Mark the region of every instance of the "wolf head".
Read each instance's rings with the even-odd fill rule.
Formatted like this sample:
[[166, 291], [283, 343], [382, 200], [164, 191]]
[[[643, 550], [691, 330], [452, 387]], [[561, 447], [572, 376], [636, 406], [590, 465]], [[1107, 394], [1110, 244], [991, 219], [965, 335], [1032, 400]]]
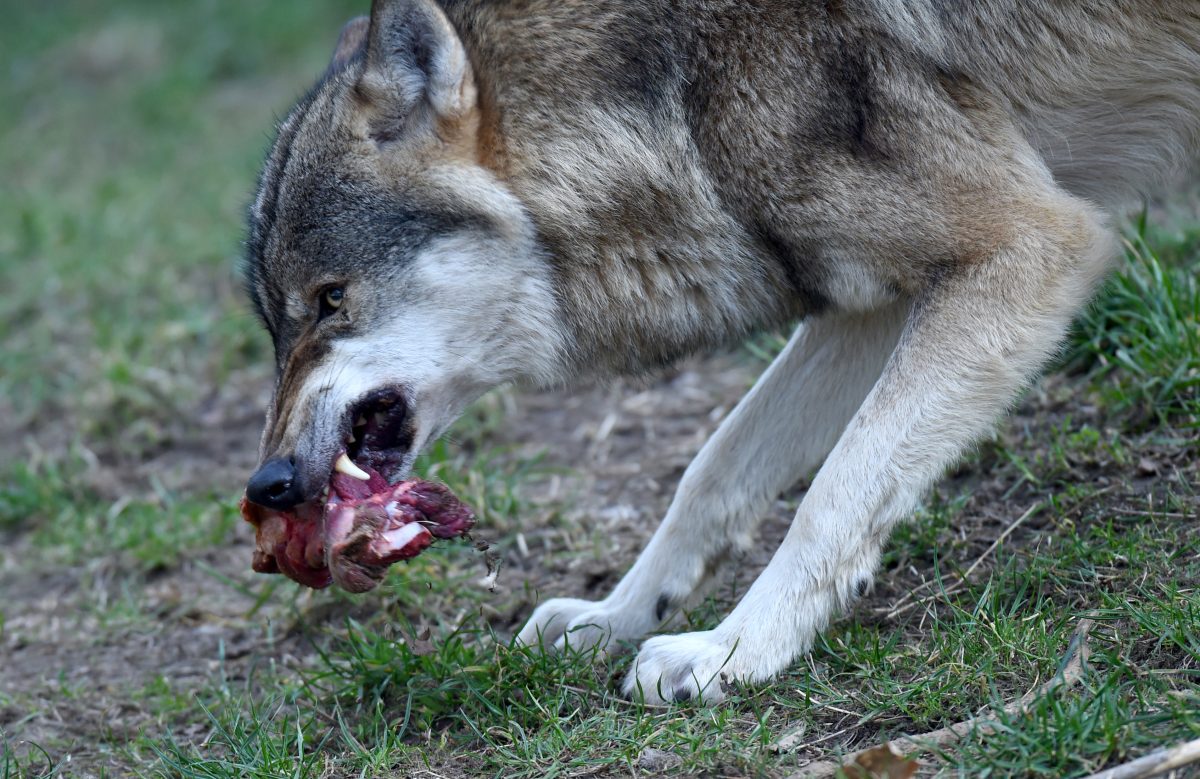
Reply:
[[249, 215], [247, 282], [254, 304], [275, 343], [277, 382], [261, 443], [259, 468], [247, 486], [250, 501], [281, 510], [320, 498], [336, 462], [344, 472], [370, 467], [392, 482], [406, 474], [423, 445], [440, 435], [471, 401], [490, 388], [512, 380], [555, 381], [560, 371], [562, 346], [556, 304], [545, 262], [538, 262], [533, 226], [519, 202], [485, 163], [487, 144], [480, 136], [480, 111], [472, 71], [462, 44], [443, 13], [429, 0], [377, 0], [370, 15], [346, 25], [326, 74], [280, 124]]

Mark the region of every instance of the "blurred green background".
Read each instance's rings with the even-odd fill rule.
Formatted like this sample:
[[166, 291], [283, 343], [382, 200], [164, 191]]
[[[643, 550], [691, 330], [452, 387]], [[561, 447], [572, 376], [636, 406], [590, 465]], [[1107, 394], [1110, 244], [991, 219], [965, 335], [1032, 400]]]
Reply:
[[343, 22], [366, 9], [366, 2], [163, 2], [57, 0], [4, 3], [0, 33], [0, 168], [3, 172], [0, 202], [0, 413], [10, 455], [13, 436], [30, 435], [60, 447], [80, 440], [107, 453], [139, 458], [173, 433], [179, 417], [191, 413], [247, 368], [261, 379], [270, 349], [244, 300], [237, 272], [245, 209], [274, 121], [322, 69]]

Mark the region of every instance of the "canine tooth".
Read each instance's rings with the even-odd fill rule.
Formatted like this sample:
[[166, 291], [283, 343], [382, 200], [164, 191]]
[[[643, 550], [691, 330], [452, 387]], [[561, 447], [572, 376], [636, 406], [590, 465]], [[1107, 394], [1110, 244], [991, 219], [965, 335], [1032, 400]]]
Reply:
[[354, 424], [356, 426], [361, 426], [366, 424], [366, 419], [364, 414], [359, 414]]
[[334, 467], [336, 471], [360, 480], [366, 481], [370, 479], [370, 475], [359, 467], [343, 452], [335, 462]]

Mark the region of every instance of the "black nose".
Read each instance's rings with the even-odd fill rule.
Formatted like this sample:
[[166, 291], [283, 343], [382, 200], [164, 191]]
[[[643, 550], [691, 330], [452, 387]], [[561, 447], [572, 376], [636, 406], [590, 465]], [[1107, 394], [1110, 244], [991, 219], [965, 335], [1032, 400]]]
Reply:
[[286, 510], [292, 508], [302, 502], [303, 496], [298, 481], [294, 458], [281, 458], [268, 459], [247, 482], [246, 495], [251, 502], [276, 510]]

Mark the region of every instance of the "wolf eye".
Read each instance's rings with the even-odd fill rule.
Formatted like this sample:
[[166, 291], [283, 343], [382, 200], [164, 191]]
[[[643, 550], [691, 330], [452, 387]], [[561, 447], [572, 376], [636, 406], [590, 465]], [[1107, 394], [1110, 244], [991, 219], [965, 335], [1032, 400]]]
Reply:
[[319, 319], [323, 319], [332, 314], [340, 308], [344, 299], [344, 290], [340, 287], [332, 287], [323, 291], [320, 295], [319, 301], [320, 305]]

